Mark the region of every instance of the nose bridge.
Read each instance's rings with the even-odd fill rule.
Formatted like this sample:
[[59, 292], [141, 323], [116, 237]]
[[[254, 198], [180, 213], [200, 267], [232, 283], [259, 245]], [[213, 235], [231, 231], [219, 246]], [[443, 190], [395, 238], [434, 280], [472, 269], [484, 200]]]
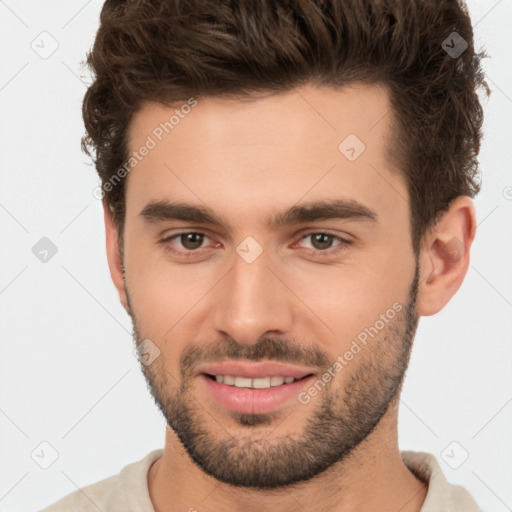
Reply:
[[270, 270], [268, 258], [264, 252], [253, 261], [249, 262], [239, 255], [235, 256], [231, 270], [224, 278], [215, 299], [215, 310], [214, 319], [216, 331], [225, 333], [241, 344], [247, 344], [256, 343], [261, 336], [268, 331], [278, 331], [282, 334], [291, 328], [292, 320], [291, 305], [283, 287]]

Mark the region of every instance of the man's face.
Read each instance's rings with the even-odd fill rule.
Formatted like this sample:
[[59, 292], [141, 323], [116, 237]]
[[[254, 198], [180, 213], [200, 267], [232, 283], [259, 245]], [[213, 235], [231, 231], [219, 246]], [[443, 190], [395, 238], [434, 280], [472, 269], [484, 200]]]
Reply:
[[[151, 145], [148, 153], [127, 176], [124, 259], [126, 300], [134, 325], [134, 338], [158, 358], [142, 368], [158, 406], [194, 461], [209, 475], [230, 484], [264, 488], [290, 484], [311, 478], [346, 456], [368, 436], [398, 396], [418, 320], [415, 305], [419, 271], [410, 241], [408, 192], [402, 179], [385, 158], [391, 112], [384, 88], [358, 86], [339, 90], [309, 86], [284, 94], [263, 97], [252, 102], [212, 98], [200, 99], [192, 109], [146, 104], [132, 120], [129, 145], [130, 153]], [[172, 219], [170, 209], [150, 207], [155, 202], [177, 203], [211, 211], [222, 224], [200, 219]], [[337, 201], [349, 202], [342, 215], [313, 217], [280, 215], [290, 209]], [[160, 124], [167, 122], [177, 108], [180, 114], [167, 134]], [[237, 378], [234, 385], [214, 379], [220, 374]], [[301, 377], [292, 383], [279, 384], [285, 375]], [[280, 363], [282, 367], [261, 367], [263, 363]], [[244, 388], [254, 383], [268, 389]], [[239, 363], [225, 368], [213, 364]]]

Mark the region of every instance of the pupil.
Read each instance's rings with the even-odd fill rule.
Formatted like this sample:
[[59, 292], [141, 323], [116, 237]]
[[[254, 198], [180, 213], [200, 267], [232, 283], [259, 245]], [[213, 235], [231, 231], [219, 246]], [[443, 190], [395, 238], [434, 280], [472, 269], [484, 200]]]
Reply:
[[195, 233], [186, 233], [188, 234], [181, 235], [181, 241], [184, 247], [190, 249], [196, 249], [200, 247], [202, 243], [203, 239], [201, 234]]
[[[312, 239], [313, 241], [313, 245], [318, 249], [323, 249], [330, 248], [332, 241], [330, 238], [330, 235], [320, 233], [315, 235], [314, 235]], [[317, 247], [317, 242], [320, 242], [320, 247]], [[322, 238], [323, 240], [323, 245], [322, 242]]]

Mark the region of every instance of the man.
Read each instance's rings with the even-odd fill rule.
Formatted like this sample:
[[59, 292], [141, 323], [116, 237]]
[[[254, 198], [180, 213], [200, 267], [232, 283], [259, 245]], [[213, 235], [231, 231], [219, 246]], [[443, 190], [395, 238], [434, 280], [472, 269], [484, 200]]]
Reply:
[[95, 76], [82, 105], [87, 134], [83, 141], [84, 150], [94, 149], [102, 187], [109, 268], [122, 303], [132, 319], [142, 369], [154, 399], [167, 421], [165, 445], [111, 477], [65, 497], [45, 511], [289, 511], [302, 510], [428, 512], [481, 510], [465, 488], [448, 484], [434, 455], [398, 450], [397, 429], [399, 396], [419, 318], [440, 312], [458, 290], [467, 272], [476, 223], [472, 198], [479, 191], [477, 157], [480, 145], [482, 114], [477, 88], [486, 89], [466, 7], [456, 0], [376, 0], [212, 1], [107, 1], [103, 6], [98, 33], [88, 60]]

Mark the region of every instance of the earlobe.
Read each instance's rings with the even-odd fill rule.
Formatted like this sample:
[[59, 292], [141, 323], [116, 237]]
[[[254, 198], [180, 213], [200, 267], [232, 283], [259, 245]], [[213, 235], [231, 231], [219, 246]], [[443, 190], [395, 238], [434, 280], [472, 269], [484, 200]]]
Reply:
[[476, 216], [472, 200], [467, 196], [460, 196], [453, 200], [448, 211], [443, 215], [434, 228], [426, 237], [420, 257], [420, 280], [417, 304], [418, 315], [429, 316], [438, 313], [450, 300], [460, 288], [469, 267], [470, 248], [475, 236], [476, 226]]
[[118, 239], [118, 230], [113, 218], [113, 215], [108, 205], [104, 199], [103, 204], [106, 241], [106, 247], [107, 257], [111, 278], [118, 292], [121, 303], [123, 305], [124, 309], [128, 311], [127, 306], [127, 299], [125, 289], [125, 284], [124, 269], [119, 248]]

